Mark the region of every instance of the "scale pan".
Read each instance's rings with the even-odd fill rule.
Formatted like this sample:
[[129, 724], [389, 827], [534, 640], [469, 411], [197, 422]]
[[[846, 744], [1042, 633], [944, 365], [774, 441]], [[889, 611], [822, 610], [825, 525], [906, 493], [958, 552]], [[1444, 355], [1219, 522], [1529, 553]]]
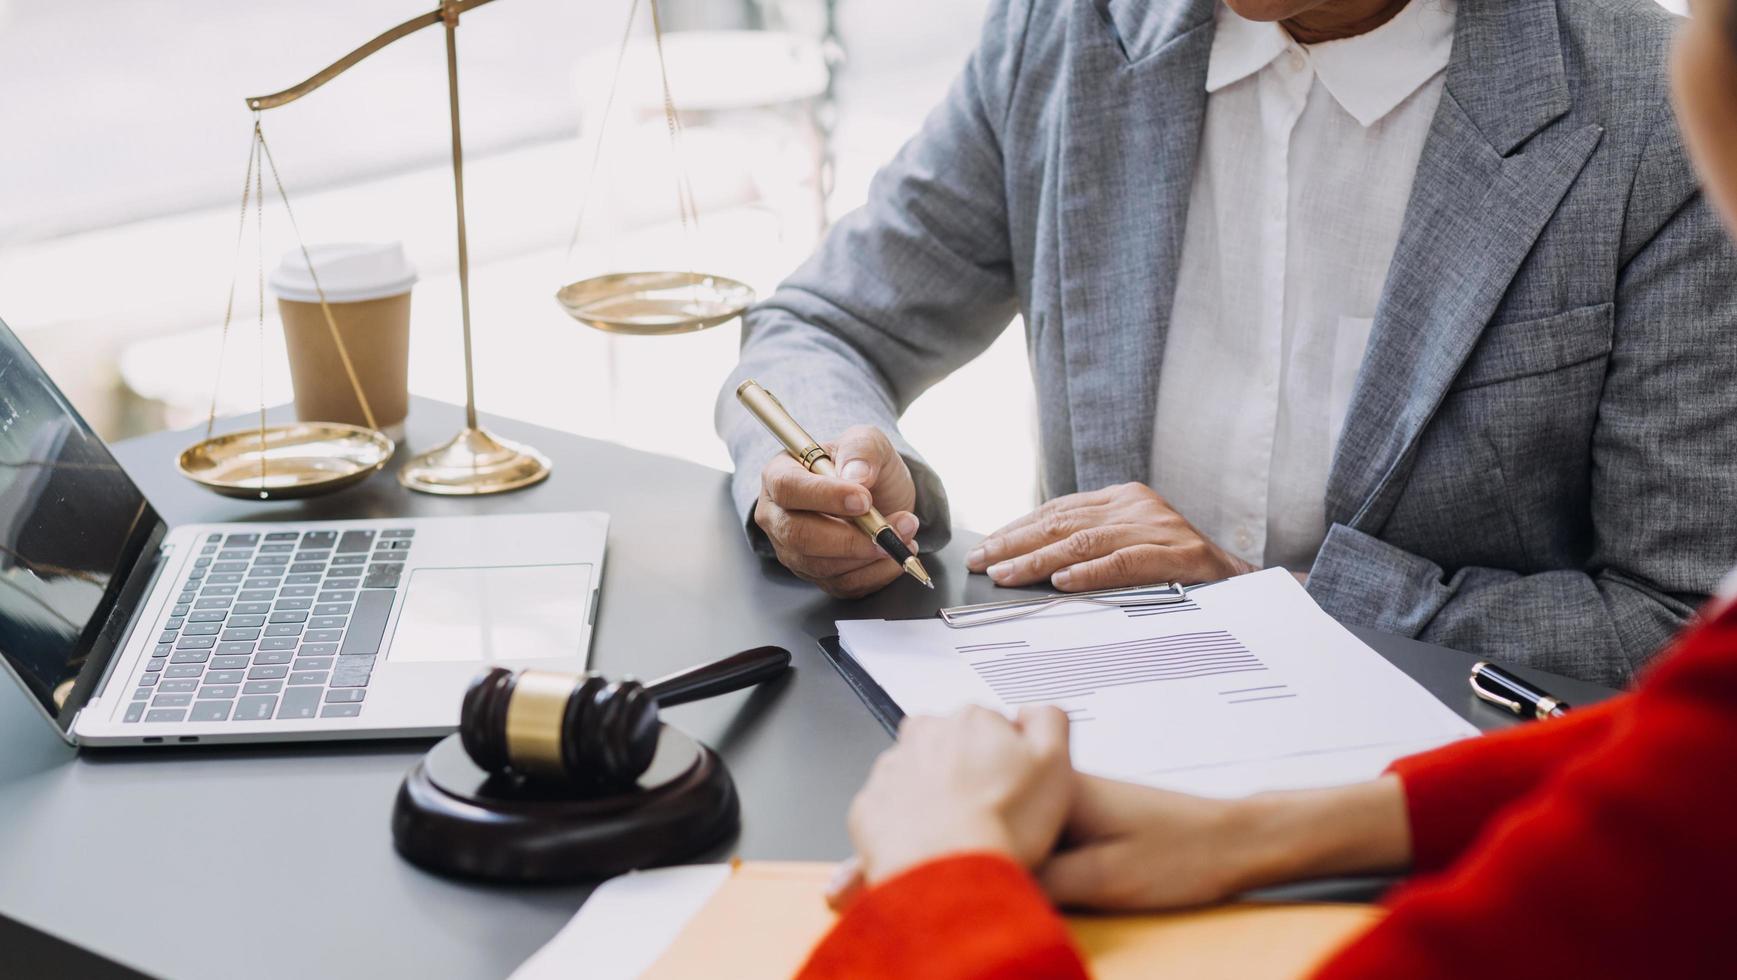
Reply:
[[613, 333], [648, 336], [701, 331], [740, 316], [755, 299], [753, 289], [739, 281], [721, 276], [687, 272], [632, 272], [598, 276], [567, 285], [557, 293], [557, 300], [574, 319], [597, 329]]
[[394, 443], [378, 431], [340, 423], [302, 422], [263, 429], [248, 430], [208, 438], [183, 451], [177, 459], [178, 470], [187, 478], [221, 495], [246, 499], [294, 499], [332, 492], [356, 484], [384, 466], [395, 450]]

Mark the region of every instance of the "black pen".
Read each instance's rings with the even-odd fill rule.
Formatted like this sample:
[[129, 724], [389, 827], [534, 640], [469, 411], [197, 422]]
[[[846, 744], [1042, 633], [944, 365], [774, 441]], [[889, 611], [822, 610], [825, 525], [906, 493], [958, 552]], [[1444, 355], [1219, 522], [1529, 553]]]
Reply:
[[1524, 718], [1542, 719], [1559, 717], [1567, 712], [1572, 706], [1566, 702], [1538, 688], [1508, 671], [1481, 660], [1473, 666], [1469, 682], [1474, 693], [1479, 699], [1503, 707]]

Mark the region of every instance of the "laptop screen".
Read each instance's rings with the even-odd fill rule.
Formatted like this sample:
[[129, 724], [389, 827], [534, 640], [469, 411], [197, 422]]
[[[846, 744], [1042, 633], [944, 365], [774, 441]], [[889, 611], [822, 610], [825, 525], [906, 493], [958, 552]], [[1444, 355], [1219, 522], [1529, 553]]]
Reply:
[[8, 328], [0, 323], [0, 656], [45, 711], [65, 729], [105, 667], [116, 638], [105, 635], [129, 573], [162, 525], [141, 492]]

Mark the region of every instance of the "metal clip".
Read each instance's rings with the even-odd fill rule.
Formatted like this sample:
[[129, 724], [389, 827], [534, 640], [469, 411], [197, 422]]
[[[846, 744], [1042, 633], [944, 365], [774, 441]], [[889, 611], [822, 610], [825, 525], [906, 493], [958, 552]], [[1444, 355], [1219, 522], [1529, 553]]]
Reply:
[[1067, 594], [1056, 594], [941, 609], [938, 614], [949, 628], [962, 629], [1019, 619], [1065, 603], [1081, 602], [1126, 608], [1182, 603], [1188, 600], [1187, 591], [1179, 582], [1155, 585]]

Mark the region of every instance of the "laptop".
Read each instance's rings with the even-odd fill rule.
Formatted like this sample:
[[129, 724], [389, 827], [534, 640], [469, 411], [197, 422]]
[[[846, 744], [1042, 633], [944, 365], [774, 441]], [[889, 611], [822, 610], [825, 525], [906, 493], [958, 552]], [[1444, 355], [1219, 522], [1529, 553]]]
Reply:
[[473, 677], [490, 666], [583, 671], [597, 610], [609, 519], [602, 513], [580, 513], [169, 526], [14, 335], [0, 323], [0, 661], [67, 741], [82, 745], [152, 745], [437, 736], [456, 729], [463, 693]]

